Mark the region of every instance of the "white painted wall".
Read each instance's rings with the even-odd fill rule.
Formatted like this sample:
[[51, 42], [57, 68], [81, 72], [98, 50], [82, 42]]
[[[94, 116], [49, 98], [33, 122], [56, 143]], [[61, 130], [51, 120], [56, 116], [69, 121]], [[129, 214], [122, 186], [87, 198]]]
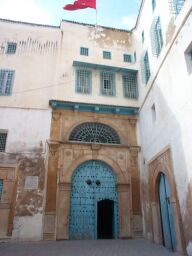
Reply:
[[51, 116], [51, 109], [46, 110], [34, 109], [28, 109], [10, 108], [4, 107], [6, 108], [0, 108], [0, 129], [4, 129], [8, 131], [7, 141], [6, 146], [6, 153], [26, 153], [31, 152], [35, 153], [35, 151], [40, 149], [45, 150], [45, 146], [46, 140], [50, 138]]
[[[149, 51], [149, 60], [151, 71], [151, 78], [146, 86], [141, 81], [141, 72], [139, 77], [140, 99], [141, 108], [139, 118], [139, 142], [141, 146], [141, 178], [144, 182], [148, 182], [148, 172], [147, 163], [156, 155], [169, 145], [171, 147], [174, 173], [183, 221], [187, 210], [186, 201], [189, 183], [192, 178], [192, 163], [191, 159], [192, 145], [190, 141], [192, 141], [192, 135], [191, 131], [192, 123], [192, 74], [188, 72], [186, 63], [185, 52], [192, 41], [192, 15], [187, 16], [192, 5], [190, 0], [186, 0], [183, 9], [177, 18], [169, 14], [169, 7], [167, 1], [157, 1], [157, 6], [155, 12], [152, 12], [151, 1], [143, 1], [143, 7], [140, 19], [134, 34], [134, 39], [138, 48], [137, 51], [140, 57], [144, 49]], [[160, 15], [164, 41], [164, 46], [160, 55], [158, 58], [152, 56], [150, 37], [149, 30], [155, 15]], [[168, 25], [171, 19], [174, 21], [175, 31], [170, 42], [166, 41]], [[146, 40], [143, 46], [139, 42], [143, 28], [145, 30]], [[151, 107], [155, 103], [156, 111], [156, 121], [153, 121]], [[188, 255], [192, 255], [190, 241], [188, 241]], [[151, 234], [144, 234], [150, 239]]]

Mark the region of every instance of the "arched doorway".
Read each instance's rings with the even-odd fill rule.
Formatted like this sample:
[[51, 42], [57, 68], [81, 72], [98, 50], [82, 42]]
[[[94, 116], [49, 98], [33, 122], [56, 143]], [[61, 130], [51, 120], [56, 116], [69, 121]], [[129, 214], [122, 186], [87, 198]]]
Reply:
[[[72, 179], [72, 187], [70, 201], [70, 212], [69, 235], [70, 239], [87, 239], [110, 238], [118, 238], [118, 198], [116, 186], [116, 177], [111, 169], [108, 165], [101, 161], [92, 160], [84, 163], [77, 167], [77, 168], [74, 172]], [[101, 227], [105, 222], [109, 224], [107, 230]]]
[[162, 233], [163, 243], [165, 247], [174, 251], [176, 250], [176, 240], [175, 231], [173, 209], [170, 200], [171, 196], [169, 184], [166, 176], [162, 173], [160, 173], [159, 180], [159, 195], [160, 209], [161, 223], [162, 229]]

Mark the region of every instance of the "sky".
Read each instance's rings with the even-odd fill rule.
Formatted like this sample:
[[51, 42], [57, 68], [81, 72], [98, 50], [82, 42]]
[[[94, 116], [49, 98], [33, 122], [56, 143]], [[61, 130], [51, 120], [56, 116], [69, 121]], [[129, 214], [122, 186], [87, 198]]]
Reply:
[[[68, 20], [86, 23], [95, 24], [96, 22], [96, 11], [90, 8], [82, 10], [74, 11], [67, 11], [63, 10], [63, 6], [67, 4], [72, 4], [75, 0], [0, 0], [0, 18], [36, 23], [42, 24], [59, 26], [61, 21], [65, 19]], [[97, 24], [110, 27], [126, 29], [128, 30], [134, 27], [139, 10], [141, 0], [97, 0]]]

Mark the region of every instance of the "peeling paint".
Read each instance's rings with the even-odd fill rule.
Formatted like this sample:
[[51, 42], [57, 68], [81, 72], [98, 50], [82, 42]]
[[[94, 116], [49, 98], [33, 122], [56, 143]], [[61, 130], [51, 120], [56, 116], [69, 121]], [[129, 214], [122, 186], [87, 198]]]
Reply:
[[128, 32], [123, 32], [107, 29], [98, 26], [96, 27], [90, 27], [89, 30], [89, 34], [88, 36], [91, 41], [95, 41], [97, 45], [103, 48], [108, 47], [114, 47], [114, 46], [120, 49], [126, 49], [130, 47], [131, 47], [132, 42], [131, 39], [131, 34]]
[[[15, 216], [32, 216], [39, 213], [42, 213], [43, 209], [43, 195], [44, 185], [45, 173], [44, 158], [41, 156], [35, 156], [34, 158], [24, 157], [24, 158], [20, 160], [18, 167], [18, 181], [17, 198], [17, 202], [16, 207]], [[38, 176], [39, 178], [39, 182], [38, 189], [36, 190], [26, 190], [24, 187], [25, 181], [25, 177], [27, 176]]]

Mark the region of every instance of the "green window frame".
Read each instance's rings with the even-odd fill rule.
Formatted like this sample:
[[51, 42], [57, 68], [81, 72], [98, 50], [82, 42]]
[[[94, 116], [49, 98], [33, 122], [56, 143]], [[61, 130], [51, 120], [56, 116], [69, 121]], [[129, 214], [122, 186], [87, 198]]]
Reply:
[[177, 16], [180, 12], [182, 9], [185, 2], [185, 0], [169, 0], [170, 10], [171, 14], [175, 15]]
[[92, 74], [90, 70], [79, 69], [77, 70], [76, 71], [76, 92], [78, 93], [87, 94], [91, 94], [92, 88]]
[[115, 74], [111, 72], [101, 72], [101, 95], [110, 96], [115, 96], [116, 92], [115, 91]]
[[152, 23], [150, 31], [151, 38], [152, 52], [154, 56], [158, 57], [163, 47], [163, 36], [161, 26], [160, 17], [158, 16], [156, 17], [155, 17]]
[[7, 70], [1, 69], [0, 72], [0, 96], [7, 96], [11, 95], [12, 91], [13, 83], [14, 81], [15, 71], [11, 70]]
[[7, 132], [5, 131], [0, 131], [0, 152], [5, 152], [7, 137]]
[[123, 56], [124, 62], [131, 63], [132, 61], [132, 55], [130, 54], [124, 54]]
[[81, 47], [80, 48], [80, 55], [89, 56], [89, 48]]
[[111, 59], [111, 52], [107, 51], [103, 51], [103, 59]]
[[16, 52], [17, 47], [17, 43], [12, 42], [8, 42], [7, 45], [6, 54], [15, 54]]
[[151, 75], [150, 66], [149, 60], [148, 53], [149, 52], [145, 51], [142, 56], [141, 59], [141, 69], [142, 81], [145, 85], [147, 84], [149, 80]]
[[152, 0], [152, 10], [154, 11], [156, 7], [156, 0]]
[[123, 85], [124, 97], [131, 99], [137, 99], [138, 97], [137, 79], [137, 73], [135, 73], [129, 72], [131, 73], [122, 74]]

